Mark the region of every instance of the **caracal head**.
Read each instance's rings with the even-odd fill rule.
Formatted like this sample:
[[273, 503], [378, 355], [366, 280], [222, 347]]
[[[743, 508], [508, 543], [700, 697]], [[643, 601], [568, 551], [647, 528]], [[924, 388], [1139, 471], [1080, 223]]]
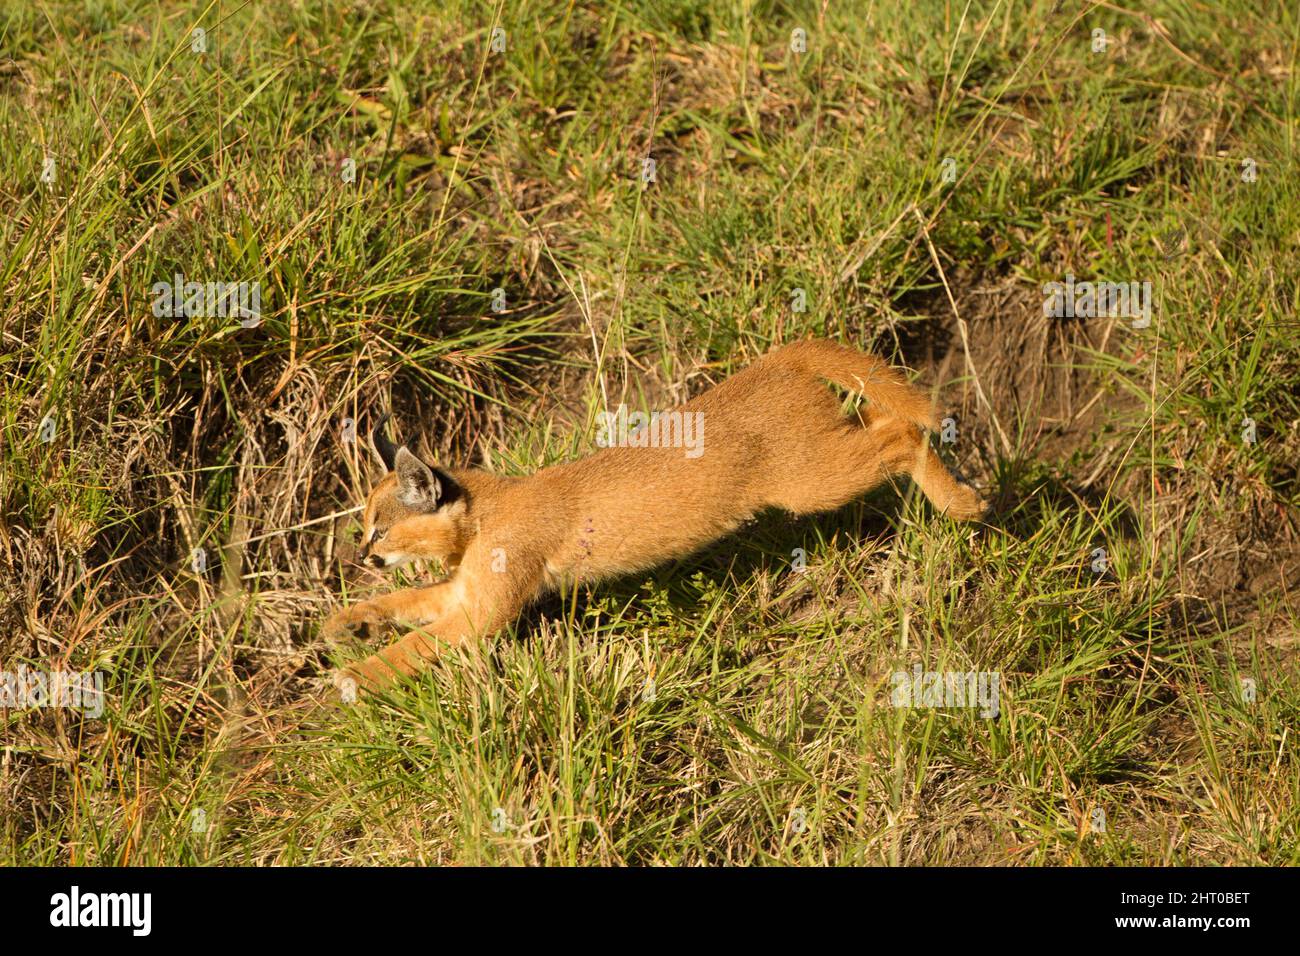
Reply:
[[385, 469], [385, 475], [373, 488], [365, 505], [359, 558], [372, 568], [391, 569], [417, 559], [435, 559], [449, 565], [457, 564], [465, 546], [463, 531], [468, 504], [464, 490], [448, 474], [426, 464], [406, 447], [394, 444], [383, 431], [389, 416], [385, 415], [371, 432], [371, 448]]

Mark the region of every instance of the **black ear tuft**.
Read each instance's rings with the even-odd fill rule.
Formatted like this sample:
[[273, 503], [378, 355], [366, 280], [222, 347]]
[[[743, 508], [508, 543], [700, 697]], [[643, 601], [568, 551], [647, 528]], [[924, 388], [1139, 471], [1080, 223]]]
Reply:
[[393, 471], [399, 446], [393, 443], [387, 436], [385, 429], [386, 424], [392, 417], [392, 413], [388, 413], [380, 418], [371, 433], [371, 444], [374, 452], [387, 471]]
[[436, 472], [403, 446], [397, 449], [395, 455], [395, 468], [398, 478], [397, 498], [401, 503], [413, 508], [428, 510], [436, 509], [443, 495], [442, 483]]

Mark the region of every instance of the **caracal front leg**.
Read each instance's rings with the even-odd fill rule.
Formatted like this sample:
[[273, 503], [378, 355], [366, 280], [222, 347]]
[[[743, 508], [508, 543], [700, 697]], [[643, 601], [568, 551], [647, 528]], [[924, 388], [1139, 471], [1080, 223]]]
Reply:
[[511, 574], [489, 571], [478, 573], [463, 566], [443, 594], [441, 615], [429, 625], [409, 633], [371, 657], [350, 666], [339, 676], [339, 685], [344, 688], [346, 680], [353, 680], [357, 688], [376, 690], [390, 685], [402, 677], [414, 675], [447, 647], [494, 634], [511, 623], [535, 593], [541, 573], [520, 573], [522, 569], [513, 569]]
[[331, 615], [322, 628], [322, 636], [328, 641], [333, 642], [344, 636], [355, 635], [371, 626], [390, 621], [399, 621], [414, 625], [422, 625], [436, 620], [444, 613], [451, 591], [451, 581], [446, 581], [426, 587], [405, 589], [381, 595], [349, 606]]

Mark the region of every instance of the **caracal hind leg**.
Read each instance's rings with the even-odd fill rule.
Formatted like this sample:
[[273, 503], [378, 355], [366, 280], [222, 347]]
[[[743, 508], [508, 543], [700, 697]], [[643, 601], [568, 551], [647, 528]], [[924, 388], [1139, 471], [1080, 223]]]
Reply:
[[818, 514], [842, 507], [883, 482], [893, 470], [886, 459], [890, 446], [886, 436], [882, 436], [876, 428], [865, 428], [854, 421], [838, 419], [823, 430], [801, 438], [796, 446], [797, 452], [784, 460], [779, 474], [774, 474], [774, 493], [769, 503], [798, 515]]
[[926, 434], [912, 426], [895, 420], [875, 422], [868, 431], [877, 433], [886, 444], [884, 454], [885, 466], [891, 474], [905, 474], [910, 476], [917, 486], [939, 512], [956, 520], [973, 520], [983, 515], [986, 509], [985, 503], [973, 488], [957, 480], [934, 451]]
[[958, 483], [931, 448], [926, 434], [918, 427], [898, 418], [881, 416], [869, 418], [866, 428], [852, 422], [812, 443], [805, 456], [787, 461], [787, 473], [778, 484], [776, 499], [770, 503], [799, 515], [814, 514], [839, 508], [874, 489], [892, 475], [909, 475], [939, 511], [962, 521], [981, 516], [985, 505], [971, 487]]

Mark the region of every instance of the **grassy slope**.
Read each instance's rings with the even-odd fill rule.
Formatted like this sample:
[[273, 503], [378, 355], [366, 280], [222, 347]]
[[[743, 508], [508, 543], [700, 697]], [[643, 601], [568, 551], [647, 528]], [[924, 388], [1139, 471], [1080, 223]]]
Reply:
[[[639, 2], [598, 4], [7, 4], [0, 15], [0, 338], [0, 663], [105, 671], [109, 690], [104, 720], [55, 711], [0, 711], [0, 860], [32, 862], [1289, 863], [1297, 846], [1297, 554], [1297, 300], [1296, 15], [1285, 3], [1156, 2], [1149, 17], [1067, 3], [874, 3], [850, 13], [813, 3]], [[322, 712], [316, 705], [331, 662], [315, 628], [338, 596], [375, 585], [350, 567], [350, 508], [366, 488], [368, 464], [340, 428], [391, 406], [431, 454], [519, 473], [591, 448], [593, 412], [625, 401], [663, 408], [780, 342], [813, 332], [873, 347], [917, 368], [959, 430], [944, 452], [996, 500], [996, 520], [974, 533], [936, 518], [902, 486], [815, 522], [765, 518], [735, 540], [644, 579], [548, 600], [511, 634], [371, 707]], [[1044, 319], [1040, 287], [1065, 275], [1153, 282], [1159, 298], [1152, 326]], [[266, 320], [254, 330], [219, 319], [155, 319], [150, 285], [179, 271], [192, 278], [261, 281]], [[890, 673], [914, 666], [1002, 673], [1001, 715], [890, 707]], [[189, 49], [195, 23], [209, 30], [205, 55]], [[197, 547], [213, 556], [205, 577], [189, 568]], [[492, 26], [506, 30], [506, 52], [488, 54]], [[1089, 49], [1096, 27], [1114, 39], [1104, 55]], [[44, 415], [57, 422], [53, 443], [34, 437]], [[51, 188], [38, 180], [45, 155], [57, 160]], [[794, 27], [808, 31], [807, 53], [789, 50]], [[1258, 443], [1240, 440], [1244, 416], [1257, 422]], [[1108, 549], [1107, 573], [1090, 570], [1095, 548]], [[638, 178], [649, 153], [657, 182]]]

